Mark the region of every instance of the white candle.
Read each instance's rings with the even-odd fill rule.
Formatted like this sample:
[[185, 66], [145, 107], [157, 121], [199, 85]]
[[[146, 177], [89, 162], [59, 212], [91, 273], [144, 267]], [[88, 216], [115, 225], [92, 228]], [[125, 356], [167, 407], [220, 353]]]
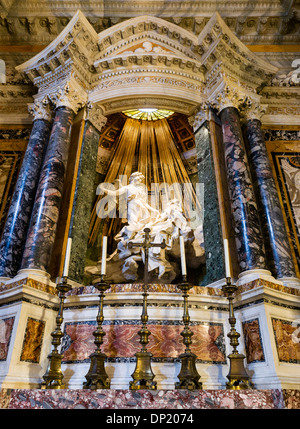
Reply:
[[225, 267], [226, 277], [231, 277], [231, 270], [230, 261], [229, 250], [229, 246], [228, 239], [224, 239], [224, 249], [225, 263]]
[[71, 252], [72, 238], [68, 238], [66, 251], [65, 258], [63, 273], [63, 276], [66, 277], [68, 276], [69, 268], [70, 256]]
[[183, 236], [180, 236], [180, 244], [181, 260], [181, 264], [182, 274], [183, 276], [187, 275], [186, 265], [185, 252], [184, 240]]
[[103, 236], [102, 251], [102, 258], [101, 271], [101, 275], [105, 275], [106, 273], [106, 264], [107, 246], [107, 236]]

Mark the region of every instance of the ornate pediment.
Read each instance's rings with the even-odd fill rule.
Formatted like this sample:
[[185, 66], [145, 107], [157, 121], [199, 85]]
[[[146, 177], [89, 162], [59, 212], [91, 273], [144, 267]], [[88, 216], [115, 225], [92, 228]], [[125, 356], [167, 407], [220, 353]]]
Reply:
[[84, 89], [88, 89], [94, 71], [93, 60], [95, 52], [98, 51], [97, 42], [97, 34], [91, 25], [82, 13], [78, 11], [58, 37], [49, 44], [46, 48], [29, 60], [16, 68], [18, 71], [26, 73], [32, 82], [42, 91], [44, 90], [49, 91], [52, 85], [55, 90], [55, 86], [61, 81], [65, 82], [71, 76], [77, 80]]

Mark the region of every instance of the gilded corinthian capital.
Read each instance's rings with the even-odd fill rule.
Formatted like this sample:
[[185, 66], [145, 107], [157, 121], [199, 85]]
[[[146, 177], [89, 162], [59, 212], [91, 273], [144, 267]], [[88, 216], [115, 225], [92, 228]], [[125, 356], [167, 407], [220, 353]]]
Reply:
[[46, 121], [51, 122], [53, 118], [53, 107], [49, 98], [47, 96], [42, 99], [37, 100], [36, 99], [34, 103], [28, 105], [28, 110], [30, 114], [34, 117], [34, 120], [41, 119], [45, 120]]
[[61, 107], [67, 107], [74, 111], [75, 114], [77, 114], [79, 110], [85, 106], [87, 102], [87, 94], [74, 80], [70, 80], [61, 87], [52, 92], [50, 96], [51, 101], [55, 104], [56, 108]]
[[245, 99], [244, 93], [238, 90], [235, 86], [231, 86], [226, 83], [216, 90], [209, 98], [209, 100], [211, 107], [216, 109], [220, 113], [224, 109], [228, 107], [234, 107], [239, 110]]
[[268, 105], [260, 103], [260, 100], [252, 99], [248, 96], [247, 98], [241, 107], [240, 111], [241, 115], [241, 118], [245, 121], [252, 120], [254, 119], [261, 120], [262, 116], [265, 115], [268, 109]]

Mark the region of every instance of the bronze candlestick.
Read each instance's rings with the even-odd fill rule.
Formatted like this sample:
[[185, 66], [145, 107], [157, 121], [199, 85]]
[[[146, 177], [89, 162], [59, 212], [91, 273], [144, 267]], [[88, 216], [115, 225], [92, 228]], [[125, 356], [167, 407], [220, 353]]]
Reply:
[[111, 286], [104, 281], [104, 277], [102, 274], [100, 282], [95, 283], [94, 285], [100, 293], [99, 298], [99, 306], [97, 318], [96, 318], [98, 325], [97, 329], [96, 329], [93, 334], [95, 338], [96, 351], [90, 355], [91, 362], [89, 370], [85, 377], [87, 381], [83, 384], [83, 388], [92, 390], [103, 389], [110, 389], [110, 381], [108, 380], [108, 376], [106, 372], [104, 363], [107, 356], [101, 350], [101, 346], [103, 343], [103, 337], [105, 336], [105, 332], [103, 331], [102, 326], [104, 319], [104, 315], [103, 311], [104, 305], [104, 292]]
[[43, 377], [44, 381], [41, 385], [41, 389], [63, 389], [66, 387], [63, 383], [63, 375], [61, 369], [61, 362], [64, 355], [58, 352], [58, 348], [61, 344], [61, 340], [64, 335], [61, 329], [63, 318], [64, 302], [66, 293], [71, 289], [71, 286], [67, 283], [69, 279], [65, 276], [61, 278], [61, 282], [58, 283], [56, 287], [59, 292], [60, 303], [58, 313], [56, 319], [56, 328], [51, 334], [53, 339], [51, 344], [55, 347], [48, 357], [50, 363], [49, 368]]
[[222, 286], [222, 291], [228, 299], [229, 303], [229, 323], [231, 327], [230, 331], [227, 336], [230, 338], [230, 344], [233, 348], [232, 353], [228, 357], [230, 360], [230, 370], [227, 376], [229, 382], [226, 383], [226, 388], [230, 390], [249, 389], [253, 388], [250, 378], [244, 366], [244, 362], [245, 356], [237, 351], [239, 343], [238, 339], [241, 335], [235, 330], [236, 319], [234, 315], [233, 302], [233, 295], [237, 290], [237, 286], [231, 284], [231, 278], [227, 276], [226, 281], [226, 285]]
[[137, 247], [143, 247], [145, 256], [144, 267], [143, 303], [143, 308], [141, 317], [142, 327], [138, 334], [140, 337], [140, 344], [142, 345], [142, 349], [134, 355], [137, 357], [135, 372], [132, 375], [133, 380], [129, 384], [131, 390], [148, 389], [154, 390], [157, 388], [157, 384], [154, 380], [155, 375], [154, 374], [151, 367], [151, 361], [152, 353], [147, 351], [146, 346], [148, 344], [151, 333], [147, 326], [148, 319], [147, 308], [148, 286], [148, 252], [150, 247], [157, 247], [166, 248], [165, 240], [161, 243], [150, 243], [150, 228], [144, 228], [145, 236], [144, 243], [136, 243], [128, 242], [128, 248]]
[[183, 342], [186, 347], [184, 352], [179, 357], [181, 360], [181, 369], [178, 377], [180, 381], [174, 384], [176, 389], [186, 389], [191, 390], [202, 389], [202, 384], [203, 383], [199, 382], [200, 376], [197, 371], [196, 366], [196, 355], [190, 351], [190, 346], [192, 342], [191, 336], [192, 338], [193, 332], [189, 329], [190, 318], [188, 310], [188, 292], [192, 286], [187, 281], [187, 277], [185, 274], [183, 277], [183, 282], [176, 286], [183, 292], [184, 306], [183, 318], [184, 328], [180, 335], [183, 337]]

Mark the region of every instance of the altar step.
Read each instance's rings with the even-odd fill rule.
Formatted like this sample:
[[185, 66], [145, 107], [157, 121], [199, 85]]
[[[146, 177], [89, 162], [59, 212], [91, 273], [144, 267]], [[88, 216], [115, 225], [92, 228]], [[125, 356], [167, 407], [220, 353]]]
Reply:
[[263, 390], [197, 390], [193, 391], [183, 390], [113, 390], [98, 390], [94, 391], [81, 389], [50, 390], [30, 389], [1, 389], [0, 394], [0, 409], [88, 409], [127, 410], [132, 409], [149, 410], [160, 409], [175, 410], [218, 409], [300, 409], [300, 390], [283, 390], [279, 389]]

